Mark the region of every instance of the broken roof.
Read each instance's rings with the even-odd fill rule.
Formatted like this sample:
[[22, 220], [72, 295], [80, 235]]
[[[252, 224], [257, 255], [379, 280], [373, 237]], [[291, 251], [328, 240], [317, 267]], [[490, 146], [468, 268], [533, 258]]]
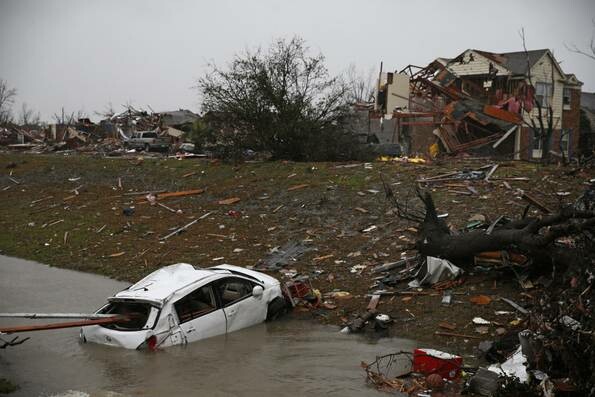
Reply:
[[505, 58], [505, 62], [502, 65], [516, 75], [523, 75], [527, 74], [528, 68], [527, 66], [529, 65], [529, 69], [533, 67], [545, 54], [550, 51], [547, 49], [542, 49], [538, 50], [533, 50], [525, 52], [523, 51], [497, 54]]
[[172, 111], [160, 112], [161, 119], [164, 126], [174, 126], [192, 123], [200, 118], [198, 114], [186, 109], [180, 109], [176, 111]]
[[524, 51], [501, 53], [496, 53], [474, 49], [468, 49], [450, 61], [453, 62], [457, 60], [462, 56], [469, 51], [475, 52], [487, 58], [510, 71], [514, 75], [526, 75], [528, 70], [528, 65], [531, 69], [546, 53], [550, 53], [548, 49], [531, 50], [526, 52]]

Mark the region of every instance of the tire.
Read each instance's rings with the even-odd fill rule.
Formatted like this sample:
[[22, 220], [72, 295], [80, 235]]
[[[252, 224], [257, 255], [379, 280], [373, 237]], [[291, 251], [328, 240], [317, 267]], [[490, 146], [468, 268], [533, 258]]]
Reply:
[[266, 321], [271, 321], [275, 320], [279, 318], [287, 312], [287, 306], [286, 301], [282, 298], [278, 297], [269, 303], [267, 313]]

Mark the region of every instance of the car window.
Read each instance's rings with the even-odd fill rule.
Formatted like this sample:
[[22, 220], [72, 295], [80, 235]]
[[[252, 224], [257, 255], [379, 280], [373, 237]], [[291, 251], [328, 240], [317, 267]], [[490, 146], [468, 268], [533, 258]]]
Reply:
[[146, 133], [142, 136], [145, 138], [157, 138], [157, 134], [152, 132], [150, 133]]
[[213, 289], [210, 285], [207, 285], [195, 290], [183, 298], [174, 303], [174, 306], [181, 324], [211, 312], [217, 309], [215, 297]]
[[231, 278], [226, 278], [220, 281], [218, 285], [219, 296], [220, 296], [223, 306], [226, 306], [232, 303], [243, 299], [247, 297], [252, 295], [252, 291], [255, 284], [247, 280], [239, 278]]
[[111, 302], [102, 308], [99, 312], [101, 314], [114, 314], [130, 316], [130, 320], [125, 322], [110, 324], [104, 324], [103, 327], [113, 329], [124, 331], [133, 331], [152, 328], [155, 324], [159, 310], [155, 307], [147, 303], [137, 302]]

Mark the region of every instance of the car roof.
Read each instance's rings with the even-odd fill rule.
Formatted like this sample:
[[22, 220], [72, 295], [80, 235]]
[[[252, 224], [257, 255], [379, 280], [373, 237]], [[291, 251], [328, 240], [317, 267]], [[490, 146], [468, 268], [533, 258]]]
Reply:
[[184, 263], [180, 263], [168, 266], [155, 271], [136, 283], [124, 290], [117, 293], [113, 298], [132, 299], [159, 302], [163, 301], [168, 297], [177, 291], [200, 281], [208, 282], [217, 278], [223, 274], [232, 274], [224, 269], [213, 270], [196, 268], [190, 264]]

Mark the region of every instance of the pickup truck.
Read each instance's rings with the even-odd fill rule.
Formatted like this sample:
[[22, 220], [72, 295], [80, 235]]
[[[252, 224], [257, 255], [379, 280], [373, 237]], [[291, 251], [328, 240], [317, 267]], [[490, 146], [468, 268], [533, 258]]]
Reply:
[[169, 138], [159, 137], [157, 133], [153, 131], [142, 131], [140, 132], [134, 132], [129, 140], [124, 142], [124, 146], [128, 149], [133, 149], [149, 151], [153, 149], [162, 150], [168, 150], [170, 147], [170, 142]]

